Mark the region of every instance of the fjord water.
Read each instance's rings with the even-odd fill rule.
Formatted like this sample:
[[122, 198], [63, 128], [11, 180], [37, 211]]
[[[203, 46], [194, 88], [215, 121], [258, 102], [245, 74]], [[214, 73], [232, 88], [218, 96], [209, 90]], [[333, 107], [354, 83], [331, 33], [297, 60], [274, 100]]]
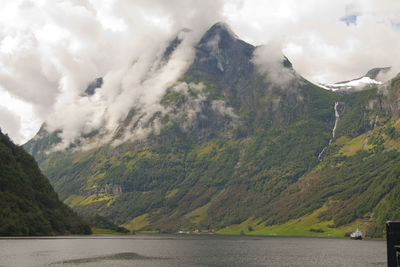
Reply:
[[45, 238], [0, 238], [0, 266], [121, 266], [319, 266], [386, 266], [386, 243], [381, 241], [315, 238], [258, 237], [242, 236], [218, 236], [214, 235], [200, 236], [185, 235], [181, 236], [173, 235], [138, 235], [117, 237], [112, 236]]

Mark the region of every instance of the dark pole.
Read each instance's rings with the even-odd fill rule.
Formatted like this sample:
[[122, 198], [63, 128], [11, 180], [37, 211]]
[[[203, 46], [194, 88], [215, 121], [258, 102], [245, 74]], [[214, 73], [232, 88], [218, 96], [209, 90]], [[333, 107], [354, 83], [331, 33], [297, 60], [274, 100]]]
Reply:
[[387, 248], [387, 259], [388, 267], [396, 267], [398, 266], [397, 259], [396, 246], [400, 246], [400, 222], [394, 222], [388, 221], [386, 224], [386, 228]]

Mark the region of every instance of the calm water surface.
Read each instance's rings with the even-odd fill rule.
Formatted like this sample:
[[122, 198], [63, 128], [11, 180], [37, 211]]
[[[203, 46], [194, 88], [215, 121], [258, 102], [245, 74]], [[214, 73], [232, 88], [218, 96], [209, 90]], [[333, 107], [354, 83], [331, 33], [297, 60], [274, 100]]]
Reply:
[[311, 266], [386, 266], [386, 241], [357, 241], [345, 239], [306, 238], [227, 236], [151, 235], [135, 235], [118, 237], [110, 236], [46, 238], [22, 238], [0, 239], [0, 266], [55, 266], [187, 266]]

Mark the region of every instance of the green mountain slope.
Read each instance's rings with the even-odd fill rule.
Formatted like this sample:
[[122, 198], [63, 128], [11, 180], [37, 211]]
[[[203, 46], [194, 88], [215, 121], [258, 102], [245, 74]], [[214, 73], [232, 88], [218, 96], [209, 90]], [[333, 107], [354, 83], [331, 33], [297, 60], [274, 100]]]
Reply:
[[[57, 132], [48, 133], [44, 126], [37, 136], [24, 146], [39, 162], [41, 168], [51, 181], [63, 201], [79, 213], [87, 216], [99, 214], [132, 230], [159, 230], [168, 232], [180, 230], [219, 229], [223, 232], [236, 233], [280, 234], [341, 235], [360, 224], [372, 235], [382, 235], [381, 221], [399, 218], [396, 211], [397, 147], [397, 109], [395, 97], [398, 93], [396, 80], [389, 84], [385, 94], [375, 88], [348, 95], [338, 95], [310, 83], [295, 72], [290, 62], [283, 56], [279, 69], [290, 77], [289, 82], [281, 83], [271, 80], [267, 74], [259, 72], [253, 60], [255, 47], [236, 38], [226, 26], [219, 23], [210, 28], [196, 46], [195, 60], [185, 74], [167, 90], [160, 102], [165, 111], [156, 112], [145, 124], [151, 129], [152, 125], [161, 125], [160, 130], [152, 130], [145, 139], [126, 141], [116, 146], [110, 143], [87, 150], [78, 150], [79, 143], [71, 145], [69, 149], [49, 153], [52, 146], [58, 142]], [[119, 140], [135, 130], [141, 117], [140, 110], [132, 108], [114, 136], [114, 140]], [[335, 102], [340, 116], [332, 143], [328, 146], [335, 123]], [[168, 54], [180, 44], [175, 42], [168, 50]], [[97, 137], [95, 133], [86, 140]]]
[[13, 144], [8, 137], [4, 135], [0, 131], [0, 236], [34, 235], [75, 234], [90, 234], [90, 227], [85, 223], [69, 208], [60, 201], [49, 182], [41, 173], [34, 159], [21, 148]]
[[[342, 116], [338, 125], [336, 138], [329, 147], [321, 162], [311, 171], [307, 173], [296, 183], [290, 186], [271, 202], [260, 210], [262, 225], [266, 229], [273, 225], [285, 224], [289, 221], [304, 218], [313, 213], [316, 219], [307, 228], [312, 229], [313, 223], [319, 225], [322, 234], [340, 228], [344, 231], [349, 231], [358, 226], [369, 236], [382, 236], [386, 220], [396, 220], [400, 219], [398, 192], [400, 170], [398, 165], [399, 159], [400, 129], [397, 108], [390, 108], [396, 100], [400, 84], [398, 79], [394, 79], [389, 84], [388, 92], [384, 94], [378, 92], [376, 88], [368, 90], [342, 98], [340, 103]], [[297, 225], [293, 223], [288, 229]]]

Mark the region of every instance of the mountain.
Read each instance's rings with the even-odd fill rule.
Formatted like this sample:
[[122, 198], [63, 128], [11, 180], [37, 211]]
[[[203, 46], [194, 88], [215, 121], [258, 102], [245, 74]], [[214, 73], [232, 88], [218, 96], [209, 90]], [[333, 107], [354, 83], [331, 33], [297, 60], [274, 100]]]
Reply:
[[[290, 186], [265, 208], [271, 215], [267, 220], [267, 224], [280, 224], [289, 220], [312, 214], [321, 222], [327, 222], [318, 225], [323, 229], [344, 227], [350, 224], [361, 228], [371, 236], [382, 236], [386, 220], [398, 220], [400, 216], [398, 209], [399, 204], [398, 194], [400, 190], [398, 180], [400, 170], [397, 163], [400, 158], [399, 147], [400, 142], [399, 113], [398, 104], [393, 104], [399, 100], [400, 78], [398, 76], [379, 87], [366, 90], [343, 97], [340, 102], [343, 106], [337, 130], [337, 137], [328, 148], [324, 157], [318, 167], [301, 178], [299, 182]], [[346, 113], [346, 108], [354, 110]]]
[[[90, 148], [84, 149], [78, 141], [63, 150], [53, 150], [61, 141], [62, 129], [49, 133], [45, 124], [36, 136], [23, 147], [38, 160], [42, 170], [50, 180], [63, 201], [80, 214], [87, 216], [101, 215], [131, 230], [153, 230], [168, 232], [181, 230], [214, 229], [221, 233], [342, 236], [358, 226], [372, 236], [382, 236], [383, 220], [400, 218], [395, 208], [397, 204], [396, 192], [398, 132], [399, 81], [395, 79], [378, 86], [348, 94], [339, 94], [312, 84], [297, 73], [288, 59], [267, 46], [256, 47], [241, 40], [223, 23], [217, 23], [208, 30], [195, 46], [195, 58], [185, 73], [166, 89], [159, 103], [163, 108], [148, 115], [135, 106], [131, 108], [109, 142], [95, 144], [94, 140], [101, 138], [101, 130], [82, 136], [84, 142], [94, 142]], [[173, 60], [172, 56], [182, 43], [176, 37], [162, 54], [164, 61]], [[135, 138], [138, 133], [148, 133], [144, 138]]]
[[390, 71], [391, 67], [386, 67], [384, 68], [374, 68], [370, 70], [363, 76], [352, 80], [333, 83], [320, 84], [320, 86], [326, 89], [340, 93], [351, 93], [358, 90], [362, 90], [368, 88], [377, 87], [375, 86], [380, 85], [384, 82], [380, 76]]
[[8, 137], [0, 132], [0, 221], [0, 236], [39, 235], [80, 234], [88, 234], [91, 232], [89, 226], [84, 222], [69, 208], [59, 200], [57, 195], [46, 178], [41, 173], [34, 159], [20, 147], [13, 144]]

